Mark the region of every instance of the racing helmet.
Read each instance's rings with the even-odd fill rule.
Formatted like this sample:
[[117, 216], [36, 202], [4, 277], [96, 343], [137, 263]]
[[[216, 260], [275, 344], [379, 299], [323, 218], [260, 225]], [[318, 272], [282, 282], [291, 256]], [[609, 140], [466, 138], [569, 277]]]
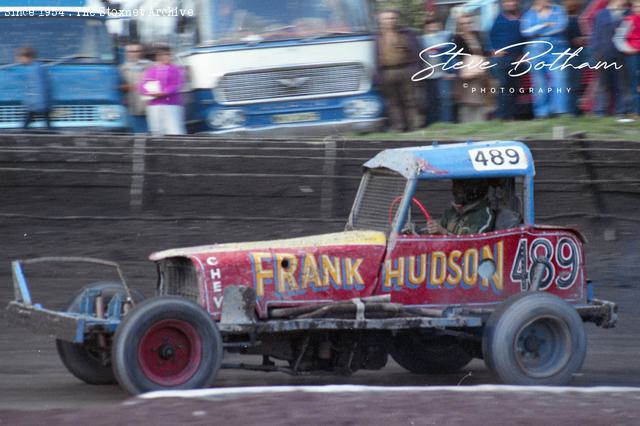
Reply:
[[471, 204], [480, 200], [486, 196], [488, 192], [489, 185], [487, 179], [453, 179], [452, 184], [452, 192], [455, 204], [462, 205], [466, 205]]

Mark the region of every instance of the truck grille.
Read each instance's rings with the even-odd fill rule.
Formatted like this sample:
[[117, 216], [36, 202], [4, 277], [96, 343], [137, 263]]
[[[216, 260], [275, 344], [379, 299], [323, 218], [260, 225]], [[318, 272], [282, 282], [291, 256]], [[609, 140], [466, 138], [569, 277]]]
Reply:
[[160, 282], [158, 291], [160, 295], [168, 295], [184, 297], [198, 303], [200, 294], [198, 286], [195, 267], [190, 260], [181, 258], [165, 259], [159, 263]]
[[26, 117], [26, 110], [21, 106], [0, 106], [0, 122], [4, 123], [13, 122], [19, 122], [23, 121]]
[[281, 98], [296, 98], [316, 96], [328, 96], [337, 95], [359, 91], [361, 83], [366, 77], [364, 67], [360, 64], [344, 64], [338, 65], [311, 67], [305, 67], [227, 74], [223, 76], [220, 82], [218, 95], [220, 103], [229, 103], [269, 101]]
[[[85, 122], [100, 121], [97, 105], [65, 105], [63, 106], [55, 106], [52, 110], [50, 116], [50, 121], [57, 122], [63, 121], [68, 122]], [[23, 106], [19, 105], [0, 106], [0, 123], [22, 122], [26, 117], [27, 111]]]

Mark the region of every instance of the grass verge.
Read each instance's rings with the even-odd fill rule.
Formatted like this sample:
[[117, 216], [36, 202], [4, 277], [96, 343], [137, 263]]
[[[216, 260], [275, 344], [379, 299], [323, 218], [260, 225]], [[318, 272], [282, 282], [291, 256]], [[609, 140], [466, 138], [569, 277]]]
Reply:
[[417, 131], [404, 133], [390, 132], [373, 133], [354, 137], [367, 139], [402, 140], [460, 140], [464, 139], [481, 140], [525, 140], [529, 139], [544, 140], [552, 139], [554, 127], [564, 127], [565, 138], [575, 138], [576, 133], [584, 133], [586, 139], [597, 140], [605, 140], [640, 141], [640, 119], [636, 118], [632, 123], [620, 123], [616, 117], [601, 117], [586, 116], [582, 117], [564, 117], [540, 120], [518, 121], [503, 121], [497, 120], [469, 123], [439, 123]]

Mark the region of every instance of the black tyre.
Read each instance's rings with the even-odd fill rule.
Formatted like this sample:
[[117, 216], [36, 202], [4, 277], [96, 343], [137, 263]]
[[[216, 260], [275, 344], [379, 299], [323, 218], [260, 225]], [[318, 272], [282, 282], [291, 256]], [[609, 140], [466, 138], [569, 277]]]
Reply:
[[459, 341], [452, 337], [448, 336], [425, 336], [418, 333], [400, 333], [394, 339], [394, 343], [391, 353], [392, 358], [401, 366], [409, 371], [418, 374], [439, 374], [452, 373], [458, 371], [470, 362], [473, 358]]
[[528, 385], [566, 385], [580, 369], [585, 359], [587, 342], [583, 322], [575, 309], [560, 298], [548, 293], [535, 292], [519, 294], [508, 299], [491, 315], [485, 327], [482, 345], [485, 362], [490, 370], [495, 373], [505, 384]]
[[130, 394], [137, 394], [149, 391], [168, 389], [191, 389], [211, 386], [219, 369], [223, 354], [222, 339], [215, 323], [207, 311], [193, 302], [180, 297], [162, 296], [149, 299], [136, 306], [124, 319], [116, 331], [112, 352], [113, 369], [118, 382]]
[[[77, 378], [89, 384], [103, 385], [117, 383], [112, 370], [109, 356], [110, 352], [109, 348], [99, 349], [95, 336], [90, 338], [83, 343], [79, 344], [57, 339], [56, 346], [58, 354], [64, 366]], [[100, 290], [106, 307], [115, 294], [125, 294], [122, 284], [117, 282], [98, 282], [84, 287], [68, 305], [66, 312], [79, 312], [82, 295], [88, 289]], [[132, 296], [135, 302], [143, 301], [143, 296], [138, 292], [132, 289]], [[105, 349], [107, 357], [103, 356]]]

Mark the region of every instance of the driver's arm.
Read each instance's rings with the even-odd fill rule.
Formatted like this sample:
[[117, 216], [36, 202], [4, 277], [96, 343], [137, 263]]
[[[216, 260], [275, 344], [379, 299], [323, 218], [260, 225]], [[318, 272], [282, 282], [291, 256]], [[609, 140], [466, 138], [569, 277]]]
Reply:
[[426, 230], [428, 234], [437, 235], [450, 235], [451, 233], [447, 231], [446, 226], [449, 220], [450, 210], [445, 211], [440, 220], [430, 220], [427, 224]]
[[427, 223], [426, 230], [428, 234], [432, 234], [447, 235], [448, 233], [447, 231], [441, 224], [438, 220], [431, 220]]

